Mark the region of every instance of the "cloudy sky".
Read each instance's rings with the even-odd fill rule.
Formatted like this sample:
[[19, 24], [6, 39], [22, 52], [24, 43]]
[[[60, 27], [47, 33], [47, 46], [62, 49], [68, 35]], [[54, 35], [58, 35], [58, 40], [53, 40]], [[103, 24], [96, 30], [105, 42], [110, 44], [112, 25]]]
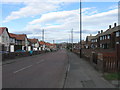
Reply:
[[[55, 42], [62, 42], [66, 41], [67, 43], [69, 40], [71, 28], [74, 32], [74, 42], [78, 42], [79, 40], [79, 26], [80, 18], [79, 20], [80, 12], [80, 5], [79, 1], [81, 0], [69, 0], [69, 2], [66, 0], [60, 0], [62, 1], [54, 0], [19, 0], [21, 1], [15, 0], [4, 0], [0, 3], [0, 7], [2, 7], [2, 9], [0, 11], [2, 16], [0, 18], [1, 26], [8, 27], [10, 33], [11, 32], [12, 33], [27, 34], [28, 38], [38, 38], [39, 40], [43, 39], [41, 38], [42, 34], [42, 29], [46, 30], [45, 31], [45, 40], [49, 42], [53, 42], [51, 41], [55, 40]], [[91, 34], [95, 35], [100, 30], [106, 30], [110, 24], [113, 26], [113, 23], [118, 22], [118, 2], [90, 2], [90, 0], [85, 0], [87, 1], [86, 2], [82, 2], [82, 30], [83, 34], [82, 36], [84, 40], [86, 36]], [[91, 0], [91, 1], [95, 1], [93, 0]]]

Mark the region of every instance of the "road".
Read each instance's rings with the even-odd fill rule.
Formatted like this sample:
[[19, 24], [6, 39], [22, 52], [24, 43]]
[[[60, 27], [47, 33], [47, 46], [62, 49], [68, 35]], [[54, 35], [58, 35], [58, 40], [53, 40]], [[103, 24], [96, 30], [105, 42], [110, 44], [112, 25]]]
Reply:
[[3, 88], [114, 88], [114, 86], [112, 85], [102, 77], [100, 73], [95, 70], [88, 62], [83, 59], [81, 59], [76, 55], [70, 52], [68, 52], [65, 50], [58, 50], [60, 51], [48, 53], [40, 55], [33, 56], [16, 59], [16, 62], [11, 63], [3, 65], [2, 69], [3, 71]]
[[68, 62], [67, 55], [65, 50], [58, 50], [60, 51], [49, 53], [47, 53], [43, 55], [32, 56], [19, 59], [15, 62], [10, 64], [3, 65], [3, 88], [62, 88], [64, 83], [64, 79], [66, 70], [67, 62]]

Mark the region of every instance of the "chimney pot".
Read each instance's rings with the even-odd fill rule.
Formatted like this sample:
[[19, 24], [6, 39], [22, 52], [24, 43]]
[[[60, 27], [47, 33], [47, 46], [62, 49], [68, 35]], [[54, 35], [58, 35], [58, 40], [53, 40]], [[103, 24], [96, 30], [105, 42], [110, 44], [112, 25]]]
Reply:
[[101, 30], [101, 33], [103, 33], [103, 30]]
[[111, 25], [109, 25], [109, 30], [111, 27]]
[[115, 28], [117, 26], [115, 22], [114, 25]]

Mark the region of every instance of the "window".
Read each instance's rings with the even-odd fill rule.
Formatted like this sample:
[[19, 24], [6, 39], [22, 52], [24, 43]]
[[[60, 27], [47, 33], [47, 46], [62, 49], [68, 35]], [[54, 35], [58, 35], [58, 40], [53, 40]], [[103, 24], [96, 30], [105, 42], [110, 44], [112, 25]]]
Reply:
[[105, 39], [104, 35], [103, 37], [103, 41]]
[[109, 34], [107, 38], [110, 39], [110, 35]]
[[97, 49], [97, 44], [96, 47]]
[[102, 37], [100, 37], [100, 40], [102, 40]]
[[119, 42], [116, 42], [116, 44], [120, 44]]
[[97, 38], [96, 41], [97, 43]]
[[100, 44], [100, 48], [102, 48], [102, 44]]
[[120, 36], [120, 32], [116, 32], [116, 37], [119, 37]]
[[106, 40], [106, 35], [105, 38]]

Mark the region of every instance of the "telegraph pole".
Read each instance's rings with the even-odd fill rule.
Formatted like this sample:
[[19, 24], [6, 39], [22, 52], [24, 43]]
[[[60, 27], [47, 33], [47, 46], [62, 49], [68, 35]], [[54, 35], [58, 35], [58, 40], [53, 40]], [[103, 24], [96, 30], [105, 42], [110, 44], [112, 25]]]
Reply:
[[53, 45], [55, 42], [55, 40], [53, 40]]
[[72, 48], [72, 52], [73, 50], [73, 28], [71, 31], [71, 38]]
[[42, 31], [42, 41], [44, 41], [44, 28]]
[[82, 5], [81, 0], [80, 1], [80, 58], [82, 58]]

